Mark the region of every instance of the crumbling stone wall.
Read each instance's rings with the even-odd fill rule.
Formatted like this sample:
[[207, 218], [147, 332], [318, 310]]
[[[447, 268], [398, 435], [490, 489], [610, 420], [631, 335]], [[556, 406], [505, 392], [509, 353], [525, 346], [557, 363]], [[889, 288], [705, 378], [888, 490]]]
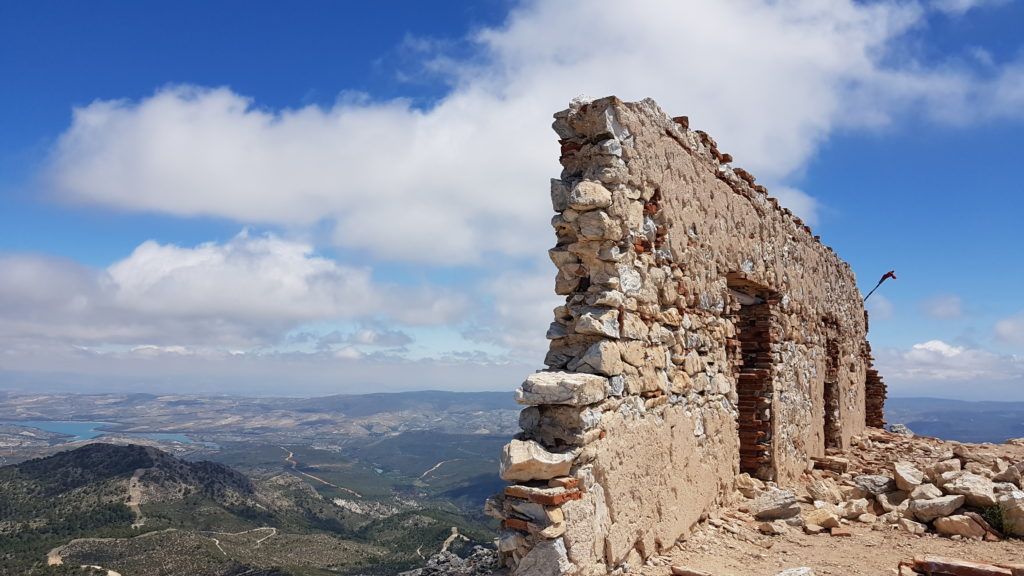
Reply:
[[557, 242], [549, 254], [558, 270], [554, 289], [567, 300], [554, 311], [545, 370], [529, 376], [518, 391], [522, 433], [505, 447], [501, 462], [502, 478], [515, 483], [489, 505], [491, 513], [503, 520], [499, 551], [516, 574], [604, 574], [626, 571], [683, 537], [716, 501], [731, 497], [734, 475], [743, 472], [782, 484], [793, 482], [826, 447], [842, 448], [865, 427], [865, 379], [870, 362], [862, 300], [851, 269], [742, 169], [734, 168], [707, 134], [689, 129], [685, 118], [670, 119], [651, 99], [629, 104], [612, 97], [589, 102], [579, 101], [555, 116], [554, 128], [561, 140], [563, 174], [550, 185]]

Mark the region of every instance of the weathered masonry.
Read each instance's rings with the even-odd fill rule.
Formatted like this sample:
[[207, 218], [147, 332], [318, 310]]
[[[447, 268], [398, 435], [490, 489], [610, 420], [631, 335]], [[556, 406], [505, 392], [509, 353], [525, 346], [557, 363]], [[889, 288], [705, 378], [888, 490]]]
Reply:
[[530, 375], [518, 391], [522, 433], [507, 445], [502, 456], [502, 478], [514, 483], [488, 505], [491, 513], [503, 519], [499, 550], [515, 575], [604, 574], [626, 571], [686, 535], [710, 506], [731, 496], [735, 475], [742, 472], [786, 486], [829, 448], [842, 448], [867, 425], [880, 426], [885, 389], [871, 365], [864, 308], [852, 271], [795, 216], [777, 204], [748, 172], [733, 167], [707, 134], [689, 129], [685, 118], [670, 119], [651, 99], [629, 104], [612, 97], [588, 102], [577, 101], [554, 117], [564, 171], [551, 185], [557, 243], [549, 254], [558, 269], [555, 290], [566, 297], [548, 331], [547, 369]]

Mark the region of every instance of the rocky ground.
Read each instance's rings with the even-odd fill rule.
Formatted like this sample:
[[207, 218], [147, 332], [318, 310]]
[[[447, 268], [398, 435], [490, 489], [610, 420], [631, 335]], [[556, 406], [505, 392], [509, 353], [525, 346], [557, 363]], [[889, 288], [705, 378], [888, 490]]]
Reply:
[[[1024, 470], [1024, 440], [1001, 445], [957, 443], [872, 430], [845, 452], [834, 452], [817, 463], [794, 490], [781, 490], [745, 476], [738, 477], [739, 492], [731, 505], [713, 511], [689, 538], [663, 556], [653, 557], [638, 571], [645, 576], [676, 575], [772, 576], [797, 567], [786, 575], [851, 575], [920, 574], [906, 567], [900, 573], [899, 564], [927, 554], [1007, 566], [1024, 561], [1024, 495], [1021, 475]], [[992, 572], [969, 572], [976, 575], [1019, 574], [1009, 569], [992, 568]]]

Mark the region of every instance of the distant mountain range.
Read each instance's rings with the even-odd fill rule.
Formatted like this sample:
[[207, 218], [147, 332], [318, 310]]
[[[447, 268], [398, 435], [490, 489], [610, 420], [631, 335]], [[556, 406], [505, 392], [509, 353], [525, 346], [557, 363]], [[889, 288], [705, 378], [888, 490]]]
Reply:
[[890, 398], [886, 401], [885, 414], [886, 422], [903, 424], [919, 435], [963, 442], [982, 443], [1003, 443], [1006, 439], [1024, 437], [1024, 402], [999, 402], [985, 401], [975, 402], [929, 398]]
[[[468, 550], [493, 538], [493, 528], [468, 518], [450, 505], [438, 507], [405, 499], [364, 497], [348, 490], [351, 500], [336, 499], [344, 489], [302, 470], [325, 474], [317, 469], [307, 468], [249, 477], [221, 463], [185, 461], [149, 446], [92, 443], [78, 448], [0, 468], [0, 575], [77, 573], [78, 565], [98, 566], [124, 574], [306, 576], [349, 574], [392, 574], [415, 565], [449, 538], [452, 550]], [[332, 485], [339, 490], [319, 490]], [[461, 491], [459, 482], [450, 485]]]

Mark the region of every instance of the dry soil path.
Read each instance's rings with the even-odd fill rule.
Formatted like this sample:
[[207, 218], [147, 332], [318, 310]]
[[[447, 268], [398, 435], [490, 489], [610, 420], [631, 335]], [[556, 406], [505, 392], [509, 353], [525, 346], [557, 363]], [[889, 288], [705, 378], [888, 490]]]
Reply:
[[301, 471], [297, 469], [298, 463], [294, 459], [294, 453], [283, 447], [279, 447], [287, 453], [284, 459], [285, 462], [289, 463], [292, 469], [295, 473], [311, 479], [321, 483], [349, 493], [359, 498], [363, 498], [363, 496], [357, 492], [348, 488], [343, 487], [308, 473]]

